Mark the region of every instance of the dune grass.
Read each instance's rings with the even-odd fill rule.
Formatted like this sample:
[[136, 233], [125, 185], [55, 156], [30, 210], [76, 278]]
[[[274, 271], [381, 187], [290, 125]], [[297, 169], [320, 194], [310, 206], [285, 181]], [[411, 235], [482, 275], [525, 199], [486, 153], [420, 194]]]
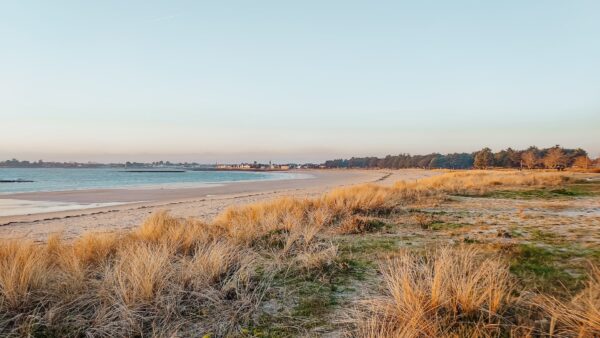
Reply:
[[546, 313], [550, 315], [550, 324], [548, 331], [548, 336], [587, 337], [597, 337], [600, 333], [600, 269], [597, 267], [592, 267], [589, 280], [585, 289], [576, 295], [569, 301], [565, 302], [548, 295], [541, 296], [542, 299], [535, 303], [536, 306], [541, 306]]
[[[10, 241], [0, 244], [0, 334], [16, 336], [159, 336], [188, 335], [233, 336], [245, 334], [244, 330], [261, 316], [262, 304], [272, 291], [274, 280], [283, 271], [298, 271], [318, 281], [331, 274], [332, 267], [349, 265], [340, 261], [340, 248], [330, 240], [337, 236], [358, 236], [383, 229], [387, 225], [376, 218], [415, 203], [444, 199], [450, 194], [483, 194], [494, 189], [509, 189], [523, 187], [559, 187], [570, 179], [568, 174], [478, 171], [450, 173], [410, 182], [399, 182], [389, 187], [370, 184], [337, 189], [313, 199], [282, 198], [250, 205], [231, 207], [210, 222], [176, 218], [164, 212], [154, 214], [135, 230], [121, 233], [90, 234], [66, 243], [55, 235], [42, 245], [24, 241]], [[386, 295], [363, 302], [363, 313], [368, 315], [353, 334], [363, 336], [425, 337], [430, 336], [494, 336], [535, 331], [535, 327], [522, 328], [515, 314], [509, 271], [503, 261], [483, 256], [477, 250], [445, 248], [424, 256], [404, 252], [380, 266], [387, 286]], [[587, 332], [596, 328], [597, 313], [562, 303], [557, 308], [541, 307], [536, 313], [547, 313], [553, 320], [555, 332]], [[572, 301], [595, 305], [596, 300], [582, 296]], [[598, 289], [595, 278], [588, 288], [594, 295]]]
[[472, 248], [455, 248], [444, 247], [423, 256], [415, 253], [403, 252], [380, 267], [384, 274], [385, 292], [383, 296], [363, 301], [363, 309], [357, 317], [359, 336], [370, 337], [440, 337], [454, 334], [468, 336], [498, 336], [505, 321], [504, 315], [513, 300], [511, 294], [511, 284], [507, 266], [493, 259], [481, 258], [482, 255]]
[[[25, 242], [14, 242], [3, 245], [0, 257], [1, 323], [4, 330], [17, 335], [72, 335], [115, 336], [146, 335], [150, 332], [173, 333], [197, 320], [203, 324], [200, 331], [220, 332], [221, 328], [238, 321], [237, 316], [244, 314], [239, 311], [253, 306], [254, 291], [260, 289], [260, 281], [252, 280], [252, 254], [230, 243], [211, 238], [203, 229], [208, 229], [204, 224], [177, 220], [162, 212], [153, 216], [134, 232], [116, 235], [91, 235], [70, 243], [64, 243], [55, 237], [45, 245], [35, 245]], [[211, 309], [208, 313], [197, 312], [202, 308]], [[210, 317], [217, 313], [221, 314], [219, 320]]]

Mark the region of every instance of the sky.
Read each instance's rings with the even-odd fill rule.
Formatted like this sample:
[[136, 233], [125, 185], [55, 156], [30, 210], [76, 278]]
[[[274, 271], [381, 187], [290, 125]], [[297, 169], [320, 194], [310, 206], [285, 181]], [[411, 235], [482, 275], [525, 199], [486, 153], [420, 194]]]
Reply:
[[510, 147], [547, 146], [582, 147], [594, 157], [600, 153], [600, 1], [521, 1], [167, 1], [54, 1], [4, 0], [0, 2], [0, 159], [97, 161], [152, 160], [193, 161], [205, 163], [251, 161], [308, 162], [350, 156], [468, 152], [487, 146], [495, 150]]

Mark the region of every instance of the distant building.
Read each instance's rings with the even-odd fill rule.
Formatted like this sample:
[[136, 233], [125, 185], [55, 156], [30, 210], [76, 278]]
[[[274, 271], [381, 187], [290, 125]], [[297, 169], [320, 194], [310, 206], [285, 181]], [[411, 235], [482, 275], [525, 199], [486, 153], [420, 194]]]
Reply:
[[269, 164], [261, 164], [256, 162], [251, 164], [247, 163], [235, 164], [216, 164], [215, 167], [216, 169], [229, 170], [253, 170], [251, 169], [260, 170], [289, 170], [291, 165], [280, 165], [269, 162]]

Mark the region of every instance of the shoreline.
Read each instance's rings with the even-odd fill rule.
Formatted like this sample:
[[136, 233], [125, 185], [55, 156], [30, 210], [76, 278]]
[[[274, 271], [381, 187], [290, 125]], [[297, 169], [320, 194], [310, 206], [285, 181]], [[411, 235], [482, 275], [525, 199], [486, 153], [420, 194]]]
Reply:
[[[309, 179], [314, 177], [295, 177], [291, 178], [274, 178], [237, 180], [212, 182], [175, 182], [134, 185], [128, 186], [97, 188], [86, 188], [62, 190], [16, 191], [18, 192], [0, 192], [0, 199], [18, 199], [29, 198], [33, 201], [60, 201], [67, 202], [66, 198], [70, 197], [75, 198], [74, 202], [80, 201], [76, 198], [83, 196], [93, 194], [101, 194], [107, 192], [126, 192], [131, 191], [156, 193], [158, 191], [162, 191], [192, 189], [200, 189], [221, 187], [226, 185], [248, 183], [275, 181], [289, 181], [294, 180]], [[302, 173], [297, 174], [302, 175], [311, 176], [310, 174]], [[82, 198], [87, 201], [89, 198]]]
[[194, 198], [204, 196], [242, 193], [284, 188], [305, 188], [317, 184], [343, 183], [358, 176], [377, 176], [376, 170], [329, 170], [325, 171], [314, 171], [308, 172], [304, 171], [290, 172], [295, 175], [288, 178], [274, 178], [233, 181], [205, 182], [180, 182], [159, 184], [98, 188], [87, 188], [66, 190], [9, 192], [0, 194], [0, 200], [16, 200], [81, 204], [108, 203], [133, 204], [143, 202], [151, 203]]
[[[125, 182], [108, 183], [101, 186], [79, 186], [75, 185], [65, 186], [39, 187], [35, 190], [19, 189], [2, 191], [0, 188], [0, 199], [20, 199], [43, 200], [44, 195], [50, 196], [50, 200], [55, 200], [51, 195], [60, 193], [73, 194], [84, 194], [87, 192], [97, 193], [103, 191], [111, 191], [120, 190], [124, 191], [135, 190], [160, 190], [179, 189], [213, 187], [248, 182], [256, 182], [280, 180], [292, 180], [310, 178], [310, 174], [306, 174], [306, 170], [289, 170], [285, 172], [277, 171], [262, 172], [245, 170], [229, 170], [228, 172], [234, 173], [253, 174], [266, 174], [261, 177], [250, 176], [243, 178], [230, 177], [223, 180], [195, 180], [189, 177], [186, 179], [179, 181], [147, 182], [137, 182], [133, 183]], [[199, 170], [177, 171], [130, 171], [114, 170], [114, 173], [146, 174], [151, 173], [166, 174], [192, 172], [214, 172], [212, 171]], [[15, 183], [33, 183], [38, 181], [26, 179], [9, 179], [5, 180], [0, 180], [0, 183], [6, 182]], [[56, 168], [33, 168], [37, 170], [51, 170]]]
[[209, 220], [231, 205], [253, 203], [282, 196], [301, 197], [314, 197], [337, 187], [368, 183], [383, 184], [391, 184], [396, 181], [406, 179], [417, 179], [438, 174], [440, 172], [416, 169], [402, 170], [303, 170], [299, 172], [310, 174], [315, 177], [304, 179], [274, 180], [240, 182], [213, 187], [170, 189], [152, 189], [138, 190], [118, 189], [80, 190], [64, 192], [27, 193], [10, 195], [10, 199], [17, 198], [33, 201], [45, 201], [87, 203], [98, 203], [102, 201], [121, 202], [122, 204], [102, 207], [0, 217], [0, 239], [29, 238], [35, 241], [44, 241], [50, 234], [61, 233], [64, 238], [73, 238], [85, 232], [103, 232], [128, 229], [138, 226], [150, 214], [159, 210], [167, 210], [177, 217], [194, 217]]

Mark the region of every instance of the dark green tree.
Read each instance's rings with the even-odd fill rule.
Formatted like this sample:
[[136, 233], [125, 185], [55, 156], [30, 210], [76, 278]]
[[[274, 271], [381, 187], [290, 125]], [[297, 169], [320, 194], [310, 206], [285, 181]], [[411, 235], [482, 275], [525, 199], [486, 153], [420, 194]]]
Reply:
[[494, 165], [494, 155], [490, 148], [486, 147], [481, 150], [475, 154], [474, 161], [474, 167], [480, 169], [485, 169], [490, 167]]

